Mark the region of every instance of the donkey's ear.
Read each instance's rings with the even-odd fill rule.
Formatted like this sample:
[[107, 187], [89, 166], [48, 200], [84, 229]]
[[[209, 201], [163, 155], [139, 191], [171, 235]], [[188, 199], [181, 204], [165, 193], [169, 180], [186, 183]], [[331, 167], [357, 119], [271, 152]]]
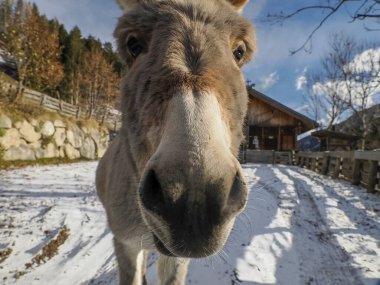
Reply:
[[119, 5], [121, 9], [125, 12], [127, 12], [134, 6], [139, 3], [139, 0], [116, 0], [116, 1]]
[[242, 13], [243, 9], [248, 2], [250, 0], [227, 0], [227, 2], [228, 2], [236, 9], [238, 13]]

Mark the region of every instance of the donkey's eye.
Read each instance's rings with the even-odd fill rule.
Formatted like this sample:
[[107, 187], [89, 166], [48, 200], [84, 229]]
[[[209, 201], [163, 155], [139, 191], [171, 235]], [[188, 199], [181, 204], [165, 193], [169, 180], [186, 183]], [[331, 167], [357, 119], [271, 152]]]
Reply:
[[237, 62], [240, 62], [244, 56], [245, 52], [245, 48], [241, 45], [237, 47], [233, 52], [235, 58]]
[[132, 36], [127, 40], [127, 47], [132, 56], [136, 58], [143, 50], [143, 46], [141, 44], [138, 39]]

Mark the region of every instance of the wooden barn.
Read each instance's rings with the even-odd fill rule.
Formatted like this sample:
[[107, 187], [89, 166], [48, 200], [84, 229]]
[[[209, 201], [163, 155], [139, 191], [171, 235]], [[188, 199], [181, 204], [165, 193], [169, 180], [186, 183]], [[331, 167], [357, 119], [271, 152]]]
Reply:
[[263, 94], [254, 89], [248, 87], [249, 103], [247, 119], [246, 138], [247, 138], [246, 147], [253, 150], [266, 150], [285, 151], [296, 150], [297, 143], [297, 135], [313, 129], [317, 126], [316, 122], [278, 102]]

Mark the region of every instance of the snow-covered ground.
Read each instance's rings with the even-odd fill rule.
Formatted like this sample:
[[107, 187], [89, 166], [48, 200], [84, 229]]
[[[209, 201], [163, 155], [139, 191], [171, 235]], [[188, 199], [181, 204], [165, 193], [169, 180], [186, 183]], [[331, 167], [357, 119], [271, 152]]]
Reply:
[[[364, 189], [352, 186], [345, 182], [331, 179], [297, 167], [262, 165], [245, 165], [244, 170], [250, 190], [249, 202], [244, 213], [240, 215], [225, 247], [219, 255], [202, 260], [194, 260], [190, 266], [187, 284], [210, 285], [251, 284], [318, 285], [378, 284], [380, 277], [380, 196], [366, 193]], [[0, 171], [0, 284], [117, 284], [115, 257], [113, 253], [112, 236], [106, 225], [105, 213], [95, 194], [94, 177], [96, 162], [66, 165], [33, 167], [8, 171]], [[34, 257], [42, 255], [44, 246], [53, 243], [65, 225], [69, 228], [69, 236], [62, 240], [56, 255], [39, 264]], [[155, 264], [157, 257], [150, 254], [148, 262], [147, 284], [157, 284]], [[27, 263], [33, 264], [26, 268]]]

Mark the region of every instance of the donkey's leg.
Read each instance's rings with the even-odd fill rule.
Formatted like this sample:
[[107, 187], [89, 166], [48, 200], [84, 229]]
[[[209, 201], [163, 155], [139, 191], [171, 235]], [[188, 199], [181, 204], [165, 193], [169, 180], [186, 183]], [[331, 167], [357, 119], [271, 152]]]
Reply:
[[142, 285], [144, 281], [145, 270], [143, 267], [145, 263], [145, 258], [146, 256], [143, 251], [140, 247], [122, 243], [114, 239], [115, 250], [118, 263], [119, 275], [119, 285]]
[[147, 263], [148, 251], [144, 250], [143, 253], [143, 260], [142, 269], [142, 273], [143, 281], [142, 279], [143, 285], [147, 285], [146, 275], [147, 267]]
[[168, 257], [161, 254], [158, 261], [158, 273], [160, 281], [160, 285], [181, 285], [185, 284], [185, 282], [188, 266], [190, 259], [180, 258]]

